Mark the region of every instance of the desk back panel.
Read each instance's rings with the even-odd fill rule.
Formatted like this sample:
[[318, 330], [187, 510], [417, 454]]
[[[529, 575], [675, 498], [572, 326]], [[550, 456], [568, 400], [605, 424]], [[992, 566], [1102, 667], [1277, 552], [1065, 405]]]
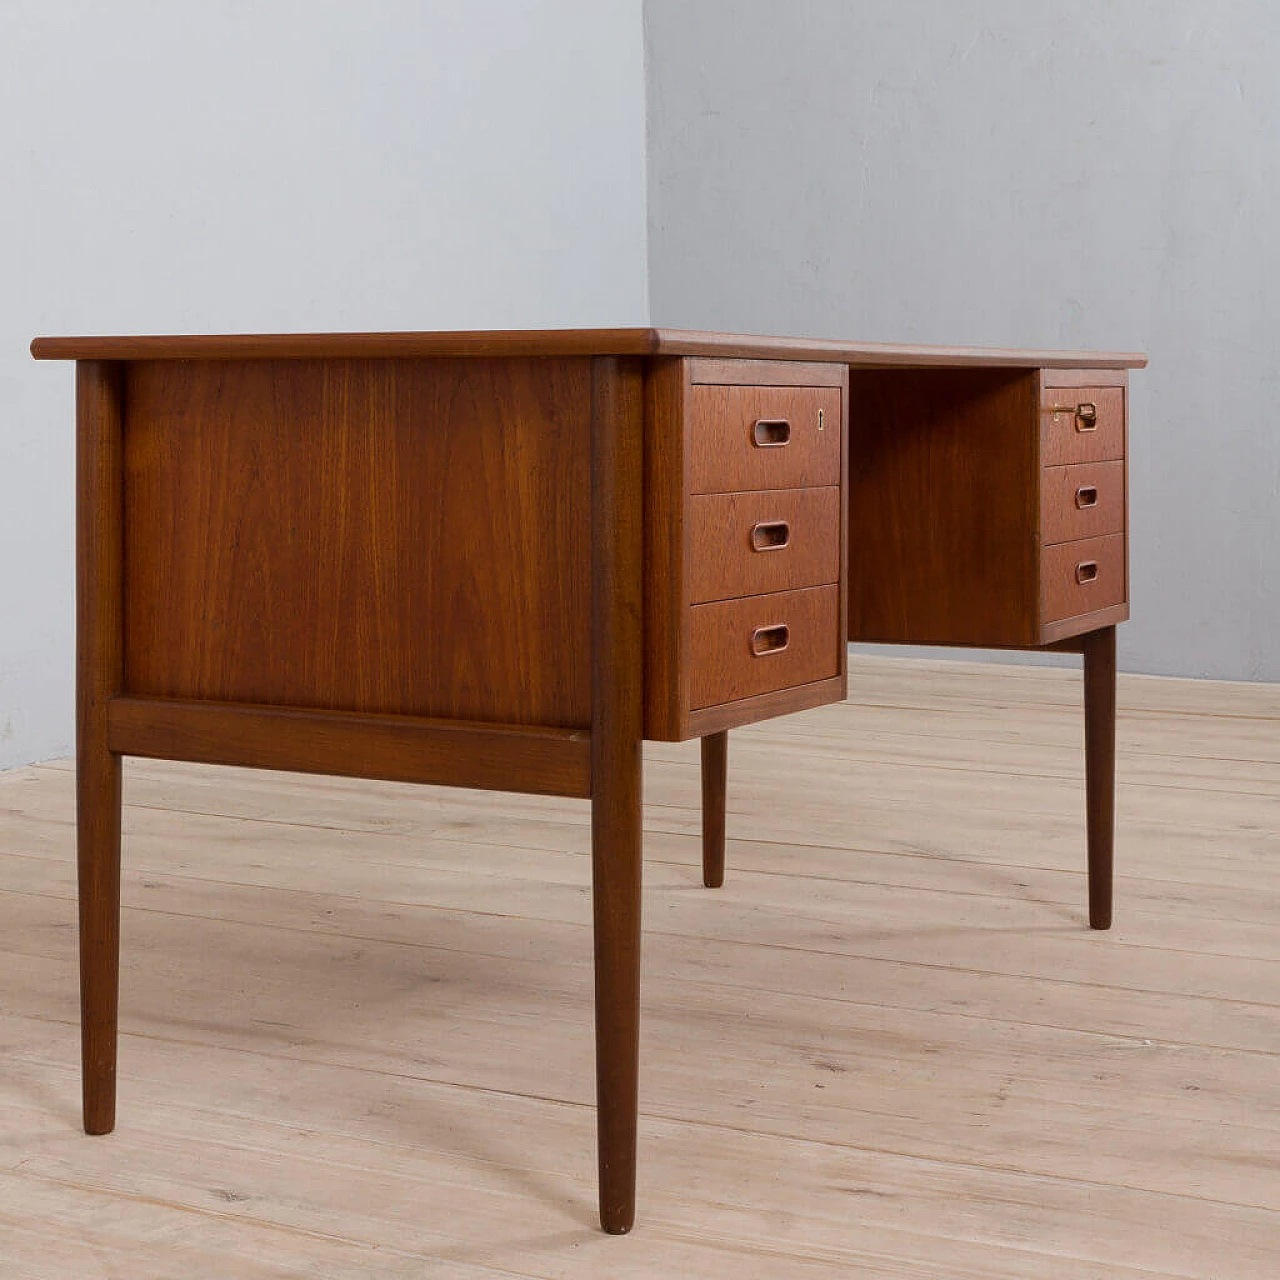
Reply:
[[573, 727], [590, 724], [590, 492], [591, 364], [587, 358], [536, 359], [375, 359], [140, 361], [127, 364], [124, 397], [125, 687], [130, 694]]
[[963, 369], [913, 370], [854, 370], [850, 371], [849, 638], [856, 641], [1005, 646], [1034, 645], [1039, 635], [1037, 540], [1038, 461], [1037, 456], [1038, 387], [1035, 371]]

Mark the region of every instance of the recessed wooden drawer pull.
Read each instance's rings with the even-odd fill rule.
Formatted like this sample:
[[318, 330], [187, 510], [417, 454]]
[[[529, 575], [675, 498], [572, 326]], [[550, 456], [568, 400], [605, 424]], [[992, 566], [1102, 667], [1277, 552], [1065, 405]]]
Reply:
[[755, 524], [752, 528], [750, 538], [752, 549], [757, 552], [785, 549], [789, 545], [790, 537], [790, 527], [787, 521], [763, 521]]
[[759, 627], [752, 632], [750, 644], [753, 656], [766, 656], [787, 650], [789, 640], [789, 628], [785, 623]]
[[788, 419], [759, 419], [754, 422], [752, 433], [753, 443], [758, 447], [780, 447], [789, 443], [791, 436], [791, 425]]
[[1081, 585], [1089, 584], [1098, 578], [1098, 561], [1092, 560], [1080, 562], [1076, 565], [1075, 574], [1076, 582]]
[[1075, 504], [1077, 508], [1082, 510], [1098, 506], [1098, 489], [1094, 486], [1082, 486], [1076, 489]]

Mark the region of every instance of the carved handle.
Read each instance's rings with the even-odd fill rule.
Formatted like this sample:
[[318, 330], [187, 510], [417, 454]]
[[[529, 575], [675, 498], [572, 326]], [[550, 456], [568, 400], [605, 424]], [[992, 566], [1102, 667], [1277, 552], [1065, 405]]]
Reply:
[[1075, 503], [1078, 509], [1088, 509], [1096, 506], [1098, 502], [1098, 492], [1095, 486], [1082, 486], [1077, 489], [1075, 497]]
[[777, 521], [767, 522], [763, 521], [755, 524], [751, 531], [750, 540], [753, 551], [760, 552], [784, 549], [789, 545], [790, 537], [789, 523], [785, 521]]
[[1098, 575], [1098, 563], [1094, 561], [1085, 561], [1077, 564], [1075, 571], [1076, 582], [1082, 586], [1096, 580]]
[[791, 435], [791, 423], [785, 419], [760, 419], [755, 422], [752, 429], [753, 443], [758, 447], [777, 447], [784, 446], [789, 442]]
[[766, 656], [784, 651], [789, 645], [789, 627], [785, 624], [773, 624], [768, 626], [757, 627], [752, 633], [750, 643], [752, 655], [759, 657]]

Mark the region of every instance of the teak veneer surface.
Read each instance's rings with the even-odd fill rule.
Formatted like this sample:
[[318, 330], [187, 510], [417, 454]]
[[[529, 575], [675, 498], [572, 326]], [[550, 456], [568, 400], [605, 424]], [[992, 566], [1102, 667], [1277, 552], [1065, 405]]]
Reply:
[[1146, 365], [1146, 356], [1136, 353], [1071, 352], [832, 341], [648, 328], [265, 335], [42, 337], [31, 342], [31, 353], [38, 359], [158, 360], [365, 357], [418, 357], [635, 355], [830, 361], [873, 366], [921, 366], [1098, 369], [1139, 368]]
[[778, 490], [692, 496], [688, 503], [689, 539], [689, 597], [694, 604], [729, 598], [838, 583], [840, 570], [840, 487], [830, 486], [821, 488]]
[[[735, 493], [745, 491], [839, 485], [841, 480], [842, 445], [841, 432], [842, 391], [840, 387], [697, 385], [692, 388], [688, 487], [691, 494]], [[753, 438], [753, 428], [765, 422], [777, 424], [786, 434], [785, 444], [760, 446]]]
[[1038, 513], [1037, 461], [1033, 428], [1036, 421], [1037, 391], [1034, 375], [1014, 370], [936, 370], [910, 373], [854, 371], [850, 381], [849, 467], [850, 640], [983, 645], [1035, 644], [1039, 636], [1035, 533]]
[[[1079, 387], [1067, 389], [1046, 385], [1041, 393], [1041, 463], [1045, 467], [1120, 459], [1125, 455], [1125, 391], [1123, 387]], [[1081, 404], [1091, 404], [1096, 411], [1096, 423], [1092, 430], [1082, 431], [1074, 413]]]
[[1124, 531], [1126, 522], [1125, 503], [1125, 460], [1118, 459], [1106, 461], [1044, 468], [1041, 477], [1041, 534], [1044, 545]]
[[591, 362], [584, 358], [534, 360], [225, 360], [129, 363], [124, 394], [126, 690], [136, 695], [576, 727], [590, 724], [590, 538]]
[[[790, 690], [840, 675], [844, 644], [840, 626], [838, 585], [832, 585], [693, 605], [691, 610], [690, 675], [691, 682], [690, 709], [694, 711], [778, 690]], [[752, 634], [761, 628], [786, 633], [782, 647], [760, 653], [752, 652]]]
[[[1121, 604], [1126, 596], [1125, 534], [1115, 533], [1051, 545], [1045, 549], [1041, 573], [1041, 615], [1047, 623], [1094, 612]], [[1087, 567], [1090, 576], [1087, 580], [1077, 571]]]

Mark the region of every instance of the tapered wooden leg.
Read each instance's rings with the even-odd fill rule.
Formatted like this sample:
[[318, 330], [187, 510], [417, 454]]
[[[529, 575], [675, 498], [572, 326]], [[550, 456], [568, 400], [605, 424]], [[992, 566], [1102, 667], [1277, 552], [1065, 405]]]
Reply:
[[1086, 635], [1083, 642], [1089, 912], [1091, 928], [1108, 929], [1112, 921], [1115, 772], [1116, 661], [1116, 634], [1113, 626]]
[[631, 360], [593, 360], [592, 447], [593, 620], [592, 629], [592, 850], [600, 1222], [607, 1233], [625, 1234], [634, 1224], [638, 1096], [642, 824], [641, 813], [643, 710], [642, 698], [641, 483], [642, 380], [639, 365]]
[[118, 997], [121, 776], [119, 757], [82, 746], [77, 752], [78, 864], [83, 1120], [87, 1134], [107, 1134], [114, 1128], [115, 1116]]
[[634, 1223], [638, 1096], [641, 852], [640, 745], [637, 739], [629, 750], [621, 741], [599, 752], [614, 758], [602, 763], [596, 777], [592, 816], [599, 1186], [600, 1221], [606, 1233], [627, 1233]]
[[110, 1132], [114, 1125], [118, 999], [121, 780], [120, 760], [107, 745], [107, 702], [121, 687], [123, 654], [121, 369], [108, 362], [80, 362], [77, 366], [77, 836], [83, 1109], [84, 1128], [90, 1135]]
[[714, 888], [723, 886], [725, 863], [727, 768], [728, 735], [726, 731], [705, 736], [701, 739], [703, 880], [706, 887]]

